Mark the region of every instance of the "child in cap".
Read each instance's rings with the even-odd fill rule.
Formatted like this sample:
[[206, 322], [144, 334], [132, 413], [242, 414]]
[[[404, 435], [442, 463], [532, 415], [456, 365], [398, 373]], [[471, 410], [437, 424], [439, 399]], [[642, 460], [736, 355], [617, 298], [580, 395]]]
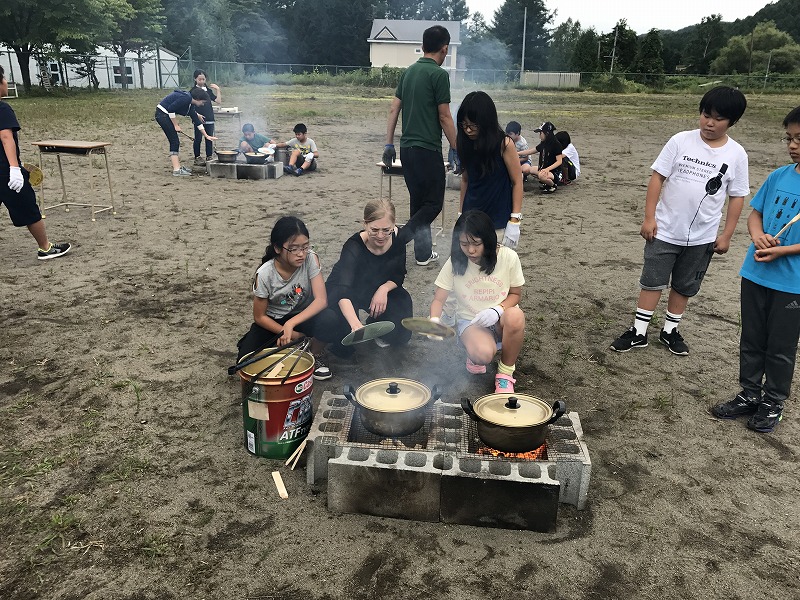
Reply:
[[[669, 140], [652, 166], [652, 172], [646, 193], [645, 216], [639, 233], [646, 239], [639, 295], [634, 324], [611, 344], [610, 349], [619, 352], [648, 346], [647, 329], [663, 290], [670, 287], [667, 310], [659, 340], [675, 355], [688, 355], [690, 349], [677, 329], [690, 298], [698, 293], [713, 254], [723, 254], [727, 252], [743, 206], [744, 196], [749, 193], [748, 156], [742, 147], [726, 133], [743, 116], [747, 104], [744, 95], [738, 89], [722, 86], [708, 91], [699, 102], [699, 129], [678, 133]], [[729, 199], [724, 231], [717, 233], [726, 195]]]
[[800, 226], [795, 225], [779, 235], [783, 228], [800, 210], [800, 106], [788, 113], [783, 123], [786, 133], [784, 141], [787, 145], [791, 163], [772, 172], [750, 202], [752, 210], [747, 223], [752, 241], [741, 269], [741, 324], [739, 380], [742, 390], [731, 400], [713, 406], [710, 413], [726, 420], [748, 415], [747, 428], [763, 433], [772, 431], [781, 420], [784, 404], [789, 395], [794, 374], [798, 340], [800, 336]]

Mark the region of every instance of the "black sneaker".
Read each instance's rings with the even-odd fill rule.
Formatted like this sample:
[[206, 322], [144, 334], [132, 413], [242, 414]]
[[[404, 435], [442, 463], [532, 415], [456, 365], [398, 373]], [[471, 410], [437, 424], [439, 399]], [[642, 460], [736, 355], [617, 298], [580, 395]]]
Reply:
[[662, 330], [659, 336], [659, 341], [666, 345], [671, 353], [681, 356], [685, 356], [689, 354], [689, 350], [688, 346], [677, 329], [668, 334], [663, 330]]
[[331, 378], [332, 374], [331, 370], [323, 360], [320, 355], [315, 354], [314, 357], [315, 362], [315, 366], [313, 374], [313, 378], [316, 380], [326, 380]]
[[760, 400], [756, 398], [748, 397], [744, 392], [740, 392], [731, 400], [712, 406], [710, 409], [711, 414], [715, 417], [723, 419], [733, 419], [742, 416], [755, 414], [759, 406]]
[[619, 352], [626, 352], [634, 348], [643, 348], [648, 346], [647, 334], [641, 335], [637, 335], [635, 327], [631, 327], [619, 337], [610, 345], [610, 349]]
[[747, 422], [747, 427], [752, 430], [762, 433], [771, 433], [782, 419], [782, 415], [783, 405], [778, 405], [766, 401], [759, 404], [756, 411]]
[[39, 248], [37, 255], [38, 260], [46, 260], [62, 256], [71, 250], [71, 245], [68, 243], [60, 243], [56, 244], [50, 243], [49, 249], [45, 250]]

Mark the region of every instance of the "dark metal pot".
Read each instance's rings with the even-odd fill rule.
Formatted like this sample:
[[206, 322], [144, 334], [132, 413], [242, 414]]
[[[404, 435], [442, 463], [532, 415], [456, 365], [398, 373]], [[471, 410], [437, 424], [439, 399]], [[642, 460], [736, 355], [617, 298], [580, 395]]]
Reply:
[[411, 434], [423, 427], [429, 405], [441, 396], [441, 391], [438, 386], [434, 386], [432, 391], [421, 383], [410, 379], [396, 378], [382, 378], [365, 383], [356, 390], [350, 385], [344, 386], [344, 394], [357, 408], [362, 423], [369, 432], [385, 437], [397, 437]]
[[545, 441], [549, 426], [565, 413], [566, 409], [564, 401], [555, 401], [552, 407], [538, 398], [521, 394], [492, 394], [480, 398], [473, 403], [467, 398], [461, 398], [462, 409], [477, 423], [478, 435], [483, 442], [490, 447], [503, 452], [520, 453], [532, 451], [541, 446]]
[[219, 162], [222, 163], [235, 163], [239, 154], [238, 150], [216, 150], [215, 153]]
[[247, 152], [243, 154], [245, 154], [246, 162], [249, 164], [265, 164], [269, 155], [263, 153], [257, 152]]

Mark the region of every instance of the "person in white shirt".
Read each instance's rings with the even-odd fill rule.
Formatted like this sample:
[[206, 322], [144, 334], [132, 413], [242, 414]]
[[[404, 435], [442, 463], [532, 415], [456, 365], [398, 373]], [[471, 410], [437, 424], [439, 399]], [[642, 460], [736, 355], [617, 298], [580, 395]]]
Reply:
[[560, 131], [555, 134], [556, 138], [562, 146], [563, 150], [564, 159], [562, 163], [562, 172], [561, 185], [568, 185], [573, 181], [579, 177], [581, 173], [579, 156], [576, 147], [572, 144], [570, 134], [565, 131]]

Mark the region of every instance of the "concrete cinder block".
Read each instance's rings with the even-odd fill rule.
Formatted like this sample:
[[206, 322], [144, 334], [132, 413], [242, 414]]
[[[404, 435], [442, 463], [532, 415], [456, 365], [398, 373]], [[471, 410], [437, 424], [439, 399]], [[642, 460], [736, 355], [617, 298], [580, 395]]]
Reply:
[[434, 454], [427, 452], [392, 450], [382, 450], [356, 447], [337, 449], [338, 456], [330, 459], [328, 463], [328, 509], [334, 512], [362, 514], [431, 522], [438, 522], [440, 518], [441, 470], [434, 464]]
[[237, 170], [236, 173], [236, 179], [242, 179], [261, 180], [267, 178], [267, 172], [268, 164], [252, 164], [240, 163], [236, 165]]
[[352, 412], [350, 402], [343, 396], [336, 396], [326, 390], [323, 394], [312, 423], [311, 429], [307, 437], [306, 455], [307, 459], [307, 484], [314, 485], [328, 477], [328, 460], [334, 456], [336, 445], [341, 442], [340, 435], [344, 431], [346, 420], [351, 418]]
[[284, 163], [280, 162], [274, 162], [267, 165], [267, 178], [272, 179], [276, 179], [281, 177], [284, 175], [283, 168]]
[[221, 163], [215, 160], [207, 162], [206, 167], [209, 175], [213, 177], [235, 179], [237, 175], [236, 163]]
[[442, 522], [470, 525], [549, 532], [556, 531], [559, 497], [559, 482], [550, 477], [549, 470], [536, 463], [516, 463], [485, 460], [474, 458], [459, 458], [454, 461], [452, 468], [442, 472], [440, 513]]

